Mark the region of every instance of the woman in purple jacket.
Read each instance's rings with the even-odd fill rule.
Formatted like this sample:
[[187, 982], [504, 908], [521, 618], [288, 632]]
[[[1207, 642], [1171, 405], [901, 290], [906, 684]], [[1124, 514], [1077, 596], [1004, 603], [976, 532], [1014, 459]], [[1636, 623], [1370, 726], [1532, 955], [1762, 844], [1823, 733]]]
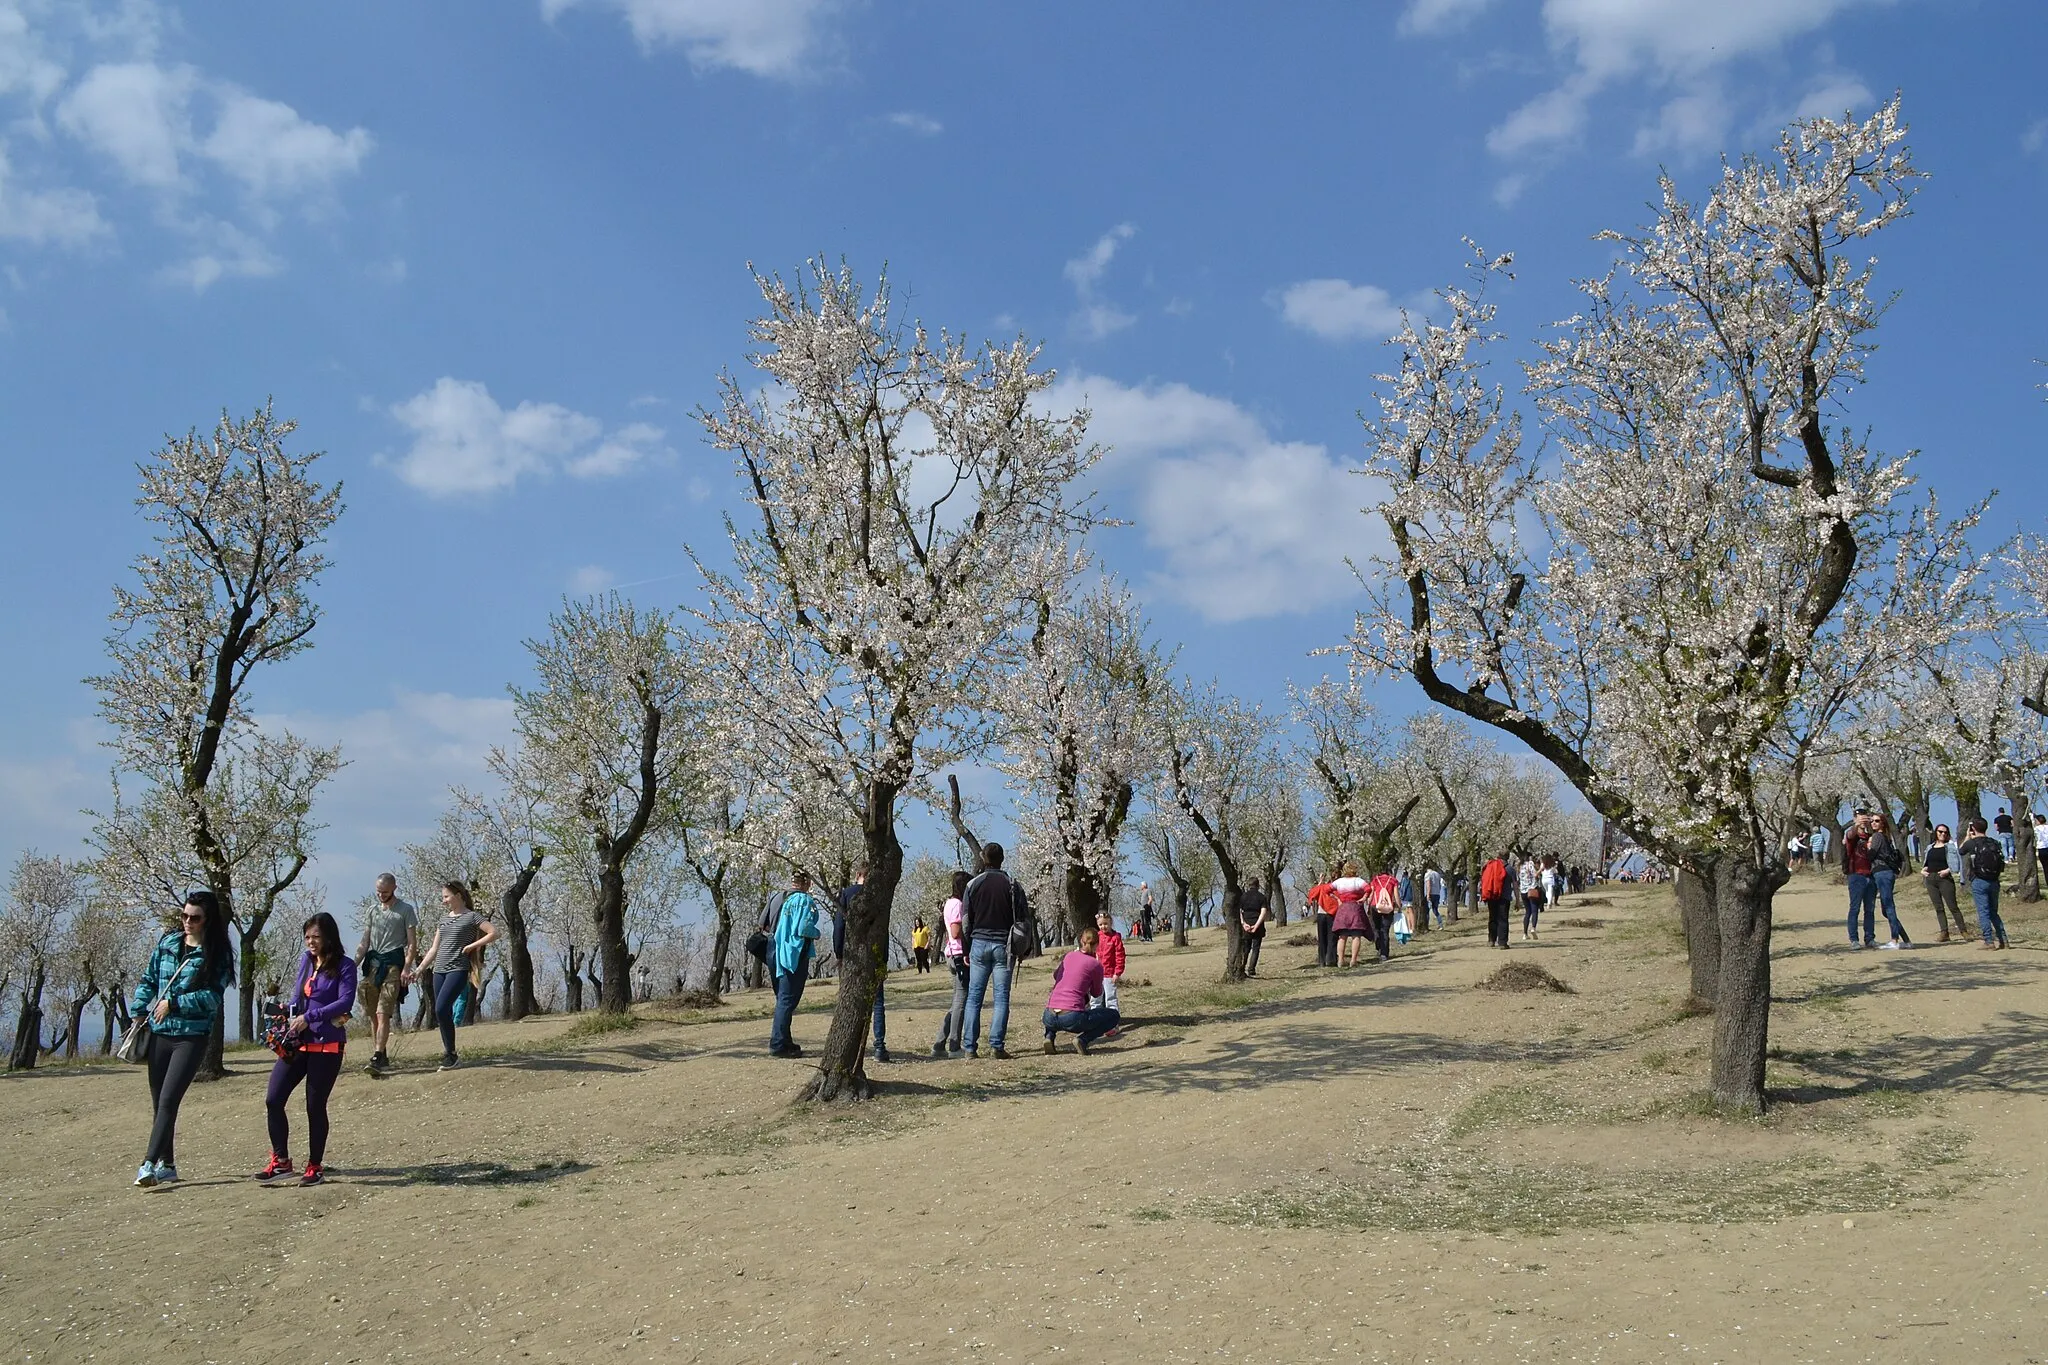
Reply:
[[[357, 987], [357, 965], [343, 952], [338, 926], [331, 915], [323, 911], [304, 921], [304, 949], [292, 995], [290, 1032], [299, 1045], [290, 1057], [279, 1058], [272, 1068], [266, 1099], [271, 1149], [271, 1160], [255, 1178], [266, 1185], [293, 1181], [309, 1186], [321, 1183], [328, 1128], [327, 1102], [342, 1068], [346, 1024], [354, 1003]], [[296, 1172], [288, 1154], [290, 1132], [285, 1105], [301, 1080], [305, 1080], [310, 1160], [302, 1173]]]

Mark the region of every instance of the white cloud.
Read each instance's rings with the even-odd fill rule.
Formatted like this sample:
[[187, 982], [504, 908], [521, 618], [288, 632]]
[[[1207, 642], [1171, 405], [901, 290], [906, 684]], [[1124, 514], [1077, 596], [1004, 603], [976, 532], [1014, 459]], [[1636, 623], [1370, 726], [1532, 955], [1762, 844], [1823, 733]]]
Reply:
[[1411, 0], [1398, 21], [1397, 30], [1404, 35], [1434, 35], [1459, 30], [1490, 5], [1491, 0]]
[[1230, 401], [1177, 383], [1132, 386], [1098, 376], [1062, 377], [1045, 398], [1047, 411], [1091, 410], [1090, 437], [1112, 448], [1099, 470], [1113, 500], [1125, 494], [1135, 502], [1137, 527], [1160, 567], [1149, 575], [1149, 582], [1210, 620], [1224, 622], [1321, 609], [1347, 598], [1356, 586], [1344, 555], [1368, 552], [1377, 533], [1357, 510], [1368, 500], [1368, 485], [1333, 460], [1322, 445], [1276, 440], [1257, 417]]
[[1125, 221], [1105, 233], [1082, 255], [1065, 263], [1063, 274], [1075, 290], [1079, 307], [1073, 319], [1074, 326], [1089, 339], [1100, 340], [1135, 323], [1135, 316], [1100, 298], [1099, 286], [1121, 244], [1136, 234], [1136, 226]]
[[1282, 291], [1279, 301], [1283, 317], [1290, 324], [1327, 340], [1384, 339], [1400, 326], [1401, 310], [1385, 289], [1372, 285], [1356, 285], [1344, 279], [1322, 278], [1298, 282]]
[[168, 72], [153, 63], [103, 64], [92, 69], [58, 105], [57, 122], [66, 131], [112, 161], [131, 183], [162, 189], [182, 187], [181, 150], [190, 145], [192, 138], [187, 108], [194, 80], [189, 68]]
[[[1521, 159], [1571, 143], [1588, 127], [1590, 101], [1605, 90], [1631, 81], [1667, 93], [1653, 122], [1637, 134], [1637, 151], [1700, 150], [1714, 146], [1726, 133], [1730, 118], [1717, 75], [1740, 61], [1774, 53], [1788, 42], [1816, 31], [1844, 10], [1876, 0], [1652, 0], [1545, 0], [1541, 18], [1551, 48], [1569, 59], [1570, 69], [1558, 85], [1523, 104], [1489, 134], [1488, 147], [1500, 158]], [[1401, 20], [1405, 32], [1440, 32], [1478, 6], [1459, 0], [1416, 0]], [[1845, 92], [1855, 83], [1845, 79], [1838, 84]]]
[[315, 814], [327, 827], [309, 875], [318, 876], [344, 905], [367, 892], [375, 875], [399, 862], [398, 847], [429, 835], [453, 784], [482, 788], [490, 785], [486, 759], [492, 745], [512, 747], [516, 739], [512, 702], [506, 697], [477, 697], [397, 689], [389, 705], [349, 714], [293, 713], [257, 716], [257, 724], [268, 731], [285, 728], [317, 744], [340, 744], [346, 765], [320, 793]]
[[1860, 109], [1867, 112], [1875, 102], [1874, 94], [1862, 81], [1849, 77], [1834, 77], [1823, 82], [1803, 97], [1795, 111], [1800, 118], [1824, 117], [1838, 119], [1846, 112]]
[[572, 596], [591, 596], [605, 592], [616, 584], [616, 574], [596, 564], [578, 567], [570, 576], [568, 590]]
[[568, 9], [589, 3], [621, 13], [643, 52], [666, 47], [679, 47], [699, 71], [728, 68], [763, 77], [795, 80], [816, 70], [826, 44], [825, 17], [838, 7], [834, 0], [541, 0], [542, 16], [550, 22]]
[[359, 127], [341, 133], [303, 118], [288, 105], [235, 90], [226, 90], [213, 131], [199, 150], [257, 194], [268, 197], [327, 189], [337, 178], [357, 171], [374, 144], [369, 132]]
[[586, 478], [611, 476], [624, 473], [652, 455], [666, 452], [661, 444], [664, 433], [662, 428], [645, 423], [631, 423], [611, 434], [590, 451], [569, 461], [565, 467], [572, 476]]
[[26, 189], [16, 186], [4, 143], [0, 143], [0, 239], [15, 240], [38, 246], [47, 245], [79, 246], [106, 234], [110, 229], [98, 210], [97, 203], [89, 193], [72, 188]]
[[2040, 152], [2048, 143], [2048, 118], [2042, 118], [2032, 123], [2021, 136], [2020, 143], [2022, 151], [2030, 155]]
[[413, 434], [412, 447], [392, 464], [405, 483], [435, 496], [488, 492], [511, 487], [523, 476], [546, 476], [559, 470], [580, 478], [608, 477], [624, 473], [650, 457], [664, 453], [662, 428], [634, 422], [606, 435], [602, 421], [557, 404], [523, 401], [508, 411], [495, 400], [483, 383], [444, 376], [427, 390], [391, 407], [390, 414]]
[[897, 111], [886, 116], [885, 122], [895, 127], [919, 136], [935, 136], [943, 131], [943, 124], [931, 116], [915, 111]]
[[[65, 142], [83, 148], [116, 184], [141, 192], [151, 204], [150, 222], [177, 240], [182, 260], [158, 271], [159, 277], [202, 289], [223, 278], [274, 275], [284, 264], [272, 241], [282, 210], [322, 210], [340, 180], [357, 172], [375, 144], [364, 128], [339, 131], [302, 117], [290, 105], [249, 92], [187, 64], [159, 62], [156, 53], [163, 18], [153, 0], [130, 0], [113, 12], [97, 13], [84, 6], [26, 6], [0, 0], [0, 125], [26, 134], [12, 146], [0, 140], [0, 237], [40, 245], [78, 245], [112, 233], [97, 198], [79, 186], [49, 183]], [[10, 149], [48, 161], [34, 185], [23, 184], [7, 157]], [[51, 54], [82, 57], [75, 73]]]

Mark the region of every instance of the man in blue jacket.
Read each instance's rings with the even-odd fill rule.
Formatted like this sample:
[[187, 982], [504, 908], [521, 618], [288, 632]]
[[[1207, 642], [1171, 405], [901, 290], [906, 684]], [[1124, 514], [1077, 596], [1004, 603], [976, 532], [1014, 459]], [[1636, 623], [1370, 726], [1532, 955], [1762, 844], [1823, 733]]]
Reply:
[[800, 870], [793, 875], [791, 891], [787, 892], [774, 914], [769, 929], [772, 940], [770, 959], [776, 997], [769, 1042], [771, 1056], [787, 1058], [802, 1057], [803, 1051], [791, 1038], [791, 1023], [802, 996], [816, 940], [820, 937], [817, 905], [810, 893], [811, 882], [808, 875]]

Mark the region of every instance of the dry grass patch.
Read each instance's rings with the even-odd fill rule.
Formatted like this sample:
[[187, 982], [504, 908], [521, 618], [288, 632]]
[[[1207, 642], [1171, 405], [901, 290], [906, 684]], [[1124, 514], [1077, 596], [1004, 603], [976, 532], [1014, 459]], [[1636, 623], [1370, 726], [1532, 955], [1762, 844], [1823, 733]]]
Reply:
[[1518, 960], [1505, 965], [1475, 985], [1476, 989], [1497, 992], [1547, 991], [1562, 994], [1576, 994], [1575, 989], [1538, 964]]

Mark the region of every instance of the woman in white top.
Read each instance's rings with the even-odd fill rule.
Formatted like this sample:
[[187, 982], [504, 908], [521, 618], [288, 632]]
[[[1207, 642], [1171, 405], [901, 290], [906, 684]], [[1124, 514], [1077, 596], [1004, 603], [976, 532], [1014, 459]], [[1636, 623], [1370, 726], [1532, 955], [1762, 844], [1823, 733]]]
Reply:
[[941, 916], [941, 957], [953, 980], [951, 1005], [941, 1024], [940, 1032], [931, 1049], [934, 1057], [962, 1056], [962, 1038], [968, 979], [963, 920], [963, 896], [970, 877], [963, 870], [953, 873], [952, 895], [944, 903]]
[[1525, 858], [1520, 864], [1518, 871], [1518, 883], [1524, 904], [1524, 939], [1529, 940], [1537, 937], [1536, 929], [1543, 902], [1541, 871], [1535, 858]]

